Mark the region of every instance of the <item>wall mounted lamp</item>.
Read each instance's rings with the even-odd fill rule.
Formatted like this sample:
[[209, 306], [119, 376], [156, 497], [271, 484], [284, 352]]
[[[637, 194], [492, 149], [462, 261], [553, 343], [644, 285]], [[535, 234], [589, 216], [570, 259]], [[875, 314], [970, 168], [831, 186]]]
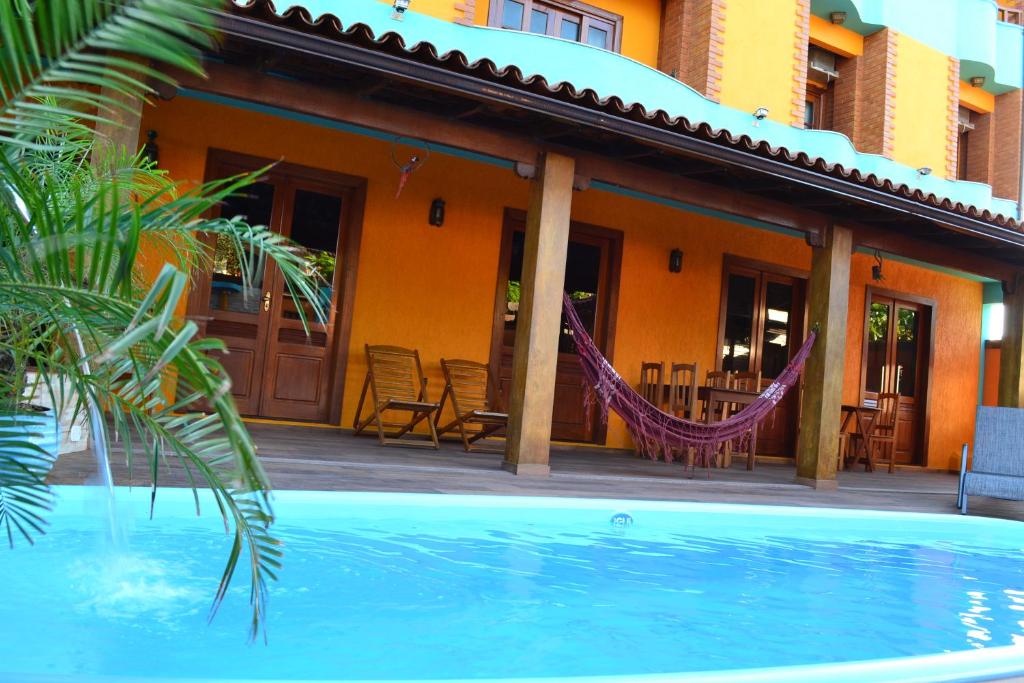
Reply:
[[923, 176], [927, 176], [932, 173], [932, 169], [926, 166], [925, 167], [921, 167], [917, 169], [917, 173]]
[[155, 166], [158, 162], [159, 150], [155, 140], [158, 134], [155, 130], [149, 130], [147, 133], [147, 141], [142, 148], [142, 154], [149, 162]]
[[402, 20], [404, 13], [408, 10], [412, 0], [394, 0], [393, 5], [393, 10], [392, 19], [398, 20]]
[[759, 107], [753, 112], [753, 116], [755, 120], [753, 124], [756, 127], [758, 127], [760, 122], [768, 116], [769, 112], [768, 108], [764, 107]]
[[431, 203], [428, 220], [430, 225], [437, 227], [443, 227], [445, 216], [445, 201], [440, 198], [435, 198]]
[[871, 268], [873, 281], [879, 282], [885, 279], [882, 271], [883, 267], [883, 261], [880, 252], [876, 249], [874, 253], [874, 257], [876, 262]]
[[829, 17], [832, 24], [838, 25], [842, 25], [846, 21], [847, 17], [847, 13], [840, 11], [836, 11], [830, 13]]
[[970, 85], [977, 88], [983, 87], [986, 81], [985, 76], [972, 76], [969, 80]]
[[676, 248], [671, 251], [669, 257], [669, 272], [674, 273], [680, 273], [682, 269], [683, 259], [684, 254], [680, 249]]

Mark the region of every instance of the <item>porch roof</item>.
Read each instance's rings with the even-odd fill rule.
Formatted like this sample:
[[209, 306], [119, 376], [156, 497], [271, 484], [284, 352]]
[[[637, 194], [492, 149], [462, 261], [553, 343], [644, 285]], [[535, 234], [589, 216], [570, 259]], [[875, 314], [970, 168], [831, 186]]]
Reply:
[[488, 78], [497, 79], [552, 96], [564, 96], [578, 104], [620, 116], [640, 120], [786, 162], [1001, 225], [1013, 224], [1019, 211], [1015, 201], [992, 197], [989, 185], [921, 175], [918, 170], [876, 154], [857, 152], [846, 136], [833, 131], [807, 130], [767, 119], [758, 121], [749, 113], [711, 101], [676, 79], [620, 54], [553, 37], [443, 21], [410, 9], [402, 21], [393, 20], [390, 5], [376, 0], [347, 0], [342, 4], [323, 0], [279, 1], [280, 9], [270, 0], [233, 0], [234, 5], [244, 13], [337, 38], [357, 38], [384, 49], [394, 50]]
[[[502, 109], [528, 111], [550, 123], [540, 138], [556, 144], [635, 161], [683, 176], [700, 175], [704, 180], [823, 213], [836, 221], [857, 222], [944, 242], [948, 245], [1024, 266], [1024, 251], [1005, 247], [1024, 247], [1014, 202], [991, 199], [989, 186], [922, 176], [912, 169], [879, 156], [856, 153], [845, 136], [827, 131], [807, 131], [765, 120], [755, 127], [752, 115], [713, 103], [671, 77], [617, 54], [543, 36], [460, 25], [409, 12], [401, 23], [392, 19], [390, 5], [374, 0], [351, 0], [344, 5], [345, 19], [320, 11], [327, 6], [315, 0], [277, 10], [270, 0], [236, 3], [219, 17], [226, 36], [299, 55], [308, 62], [323, 59], [323, 68], [337, 70], [340, 64], [361, 69], [378, 78], [390, 78], [404, 87], [425, 86]], [[935, 224], [953, 232], [935, 233]]]

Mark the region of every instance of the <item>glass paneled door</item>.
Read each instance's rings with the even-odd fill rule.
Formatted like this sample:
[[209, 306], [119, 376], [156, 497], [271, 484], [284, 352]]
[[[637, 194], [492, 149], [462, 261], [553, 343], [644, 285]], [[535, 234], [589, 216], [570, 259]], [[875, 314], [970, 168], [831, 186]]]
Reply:
[[[264, 262], [241, 262], [229, 242], [210, 239], [214, 254], [212, 271], [200, 279], [192, 308], [206, 335], [223, 339], [229, 353], [217, 355], [232, 380], [232, 393], [243, 415], [327, 422], [340, 408], [340, 398], [334, 390], [338, 374], [336, 331], [342, 320], [341, 292], [345, 281], [342, 267], [353, 188], [343, 182], [331, 182], [330, 174], [279, 164], [260, 181], [228, 199], [220, 206], [221, 217], [242, 217], [251, 224], [265, 225], [301, 245], [308, 273], [318, 276], [317, 296], [327, 314], [327, 321], [317, 321], [309, 302], [301, 302], [309, 325], [309, 334], [303, 327], [298, 306], [276, 268]], [[249, 170], [253, 167], [228, 155], [213, 160], [210, 177], [226, 177]], [[246, 270], [250, 275], [246, 287], [242, 275]]]
[[[724, 275], [719, 364], [717, 369], [735, 372], [760, 372], [764, 388], [780, 374], [802, 342], [805, 280], [795, 275], [767, 270], [769, 266], [744, 262], [737, 259], [727, 261]], [[758, 434], [758, 452], [764, 454], [794, 456], [798, 411], [797, 392], [793, 391], [779, 405], [772, 416], [761, 425]]]
[[[614, 311], [613, 300], [616, 296], [620, 233], [591, 226], [573, 224], [568, 244], [564, 287], [574, 301], [579, 316], [601, 350], [606, 353], [609, 349], [608, 336]], [[517, 325], [525, 240], [525, 221], [517, 214], [509, 214], [506, 220], [499, 288], [496, 298], [496, 312], [491, 364], [497, 378], [503, 404], [507, 406], [511, 387], [514, 344]], [[586, 389], [572, 334], [564, 317], [559, 342], [552, 424], [552, 440], [604, 443], [604, 425], [599, 419], [599, 410], [586, 411]]]
[[898, 393], [900, 397], [897, 417], [899, 421], [896, 450], [896, 463], [915, 464], [922, 461], [921, 444], [927, 377], [931, 307], [925, 303], [903, 300], [896, 295], [868, 289], [863, 362], [862, 369], [863, 384], [862, 399], [865, 405], [874, 406], [880, 393]]

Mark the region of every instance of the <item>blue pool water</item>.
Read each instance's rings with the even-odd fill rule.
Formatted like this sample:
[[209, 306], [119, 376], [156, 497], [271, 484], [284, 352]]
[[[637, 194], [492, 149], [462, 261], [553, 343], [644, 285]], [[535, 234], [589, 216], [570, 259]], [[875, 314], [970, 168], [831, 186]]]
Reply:
[[[118, 490], [122, 519], [128, 519], [126, 546], [114, 552], [104, 541], [104, 524], [87, 489], [65, 488], [49, 534], [33, 546], [0, 551], [0, 680], [89, 680], [89, 676], [250, 680], [420, 680], [652, 675], [654, 680], [735, 675], [737, 669], [798, 668], [757, 673], [764, 680], [940, 680], [964, 680], [1024, 669], [1024, 524], [978, 518], [698, 504], [389, 494], [278, 493], [276, 532], [285, 542], [285, 569], [270, 591], [268, 644], [247, 645], [247, 584], [241, 575], [217, 619], [207, 625], [207, 613], [229, 545], [212, 507], [197, 520], [185, 491], [162, 491], [154, 521], [146, 519], [147, 491]], [[923, 659], [819, 668], [837, 663], [935, 655]]]

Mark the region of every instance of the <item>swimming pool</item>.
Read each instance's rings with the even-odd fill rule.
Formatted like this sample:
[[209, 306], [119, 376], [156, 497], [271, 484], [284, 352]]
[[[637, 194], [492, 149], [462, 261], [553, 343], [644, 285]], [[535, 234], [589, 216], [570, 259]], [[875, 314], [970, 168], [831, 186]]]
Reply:
[[268, 644], [247, 645], [247, 585], [240, 575], [218, 617], [208, 626], [205, 620], [229, 544], [212, 509], [196, 519], [190, 492], [163, 490], [153, 522], [147, 519], [148, 490], [116, 491], [129, 540], [117, 553], [103, 545], [104, 521], [95, 515], [94, 491], [63, 486], [50, 533], [36, 544], [0, 553], [0, 681], [157, 680], [413, 680], [524, 679], [607, 676], [656, 681], [743, 679], [767, 681], [977, 680], [1024, 671], [1024, 524], [979, 518], [796, 508], [574, 499], [396, 494], [277, 492], [277, 535], [285, 541], [285, 570], [270, 590]]

